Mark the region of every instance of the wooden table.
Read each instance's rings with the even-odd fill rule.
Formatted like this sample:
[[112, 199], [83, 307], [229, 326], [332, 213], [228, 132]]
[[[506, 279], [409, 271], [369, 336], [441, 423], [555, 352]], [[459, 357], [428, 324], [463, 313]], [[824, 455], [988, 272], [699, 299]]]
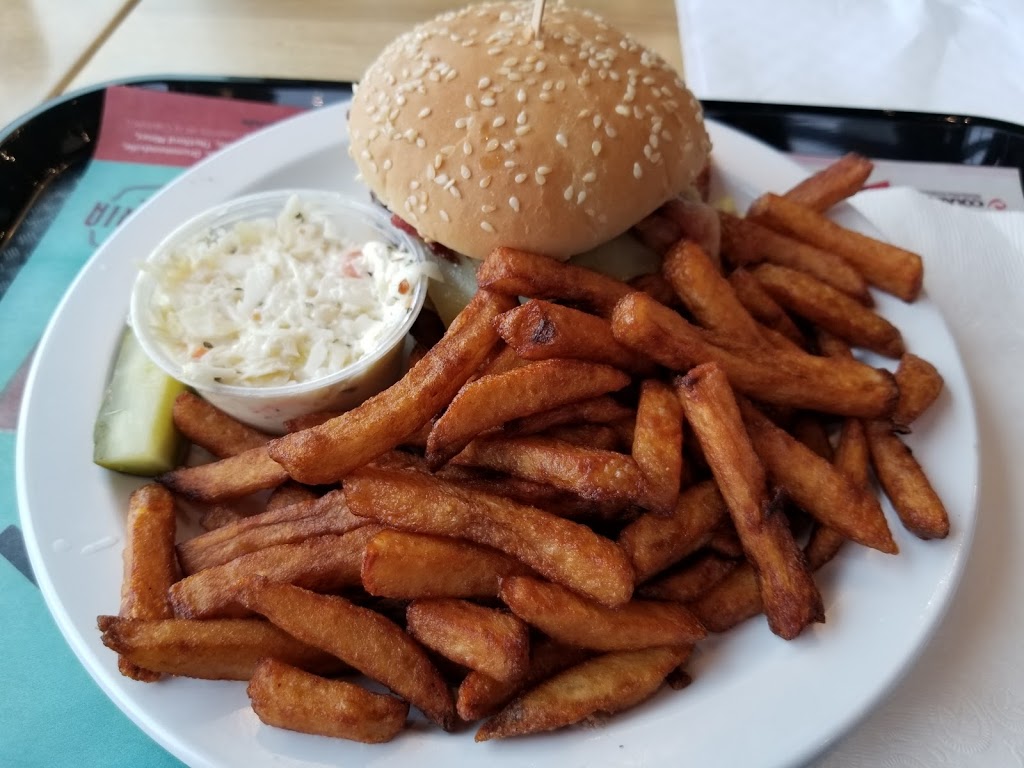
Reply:
[[[462, 4], [462, 0], [160, 0], [89, 0], [88, 4], [68, 0], [5, 0], [0, 40], [0, 127], [43, 100], [67, 91], [133, 76], [190, 75], [222, 75], [357, 80], [384, 44], [415, 23]], [[664, 56], [671, 63], [681, 70], [682, 59], [673, 0], [580, 0], [579, 4], [590, 7]]]

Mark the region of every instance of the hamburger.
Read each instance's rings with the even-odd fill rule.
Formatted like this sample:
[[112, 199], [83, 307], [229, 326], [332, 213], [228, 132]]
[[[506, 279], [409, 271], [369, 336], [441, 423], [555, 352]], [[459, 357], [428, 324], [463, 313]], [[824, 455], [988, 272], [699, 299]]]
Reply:
[[[473, 264], [501, 245], [526, 250], [563, 260], [592, 251], [620, 236], [667, 201], [687, 194], [707, 165], [710, 143], [699, 103], [664, 59], [588, 11], [559, 4], [547, 9], [538, 35], [531, 24], [534, 2], [486, 2], [442, 14], [394, 40], [369, 67], [355, 92], [349, 115], [350, 152], [362, 178], [377, 199], [421, 238], [455, 254], [446, 271], [447, 292], [471, 293]], [[620, 239], [614, 253], [619, 277], [646, 271], [644, 255]]]

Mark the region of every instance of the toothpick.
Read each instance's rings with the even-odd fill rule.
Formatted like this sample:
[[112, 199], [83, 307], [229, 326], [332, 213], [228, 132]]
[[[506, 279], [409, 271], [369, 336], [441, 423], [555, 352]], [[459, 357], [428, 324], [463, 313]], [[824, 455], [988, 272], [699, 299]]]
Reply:
[[542, 19], [545, 7], [545, 0], [535, 0], [534, 5], [531, 22], [532, 34], [532, 39], [539, 39], [541, 35], [541, 29]]

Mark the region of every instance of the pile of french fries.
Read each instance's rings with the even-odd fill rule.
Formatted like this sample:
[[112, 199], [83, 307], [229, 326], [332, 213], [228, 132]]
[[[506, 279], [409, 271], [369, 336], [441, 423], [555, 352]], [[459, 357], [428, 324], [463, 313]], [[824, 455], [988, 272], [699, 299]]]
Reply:
[[[406, 726], [410, 705], [449, 732], [480, 720], [476, 740], [523, 735], [592, 720], [632, 707], [663, 687], [687, 685], [686, 661], [702, 639], [763, 613], [772, 632], [789, 640], [826, 616], [813, 573], [848, 545], [897, 554], [897, 546], [870, 479], [872, 469], [904, 527], [920, 538], [942, 538], [950, 530], [946, 510], [900, 436], [938, 398], [943, 381], [934, 367], [906, 350], [899, 331], [874, 311], [869, 285], [912, 302], [921, 290], [922, 266], [919, 256], [838, 227], [823, 212], [862, 187], [871, 163], [850, 155], [781, 196], [764, 195], [743, 218], [680, 200], [666, 206], [637, 227], [637, 234], [663, 254], [662, 272], [627, 283], [532, 253], [499, 248], [480, 267], [478, 293], [442, 336], [420, 346], [404, 379], [352, 411], [303, 417], [284, 437], [271, 438], [236, 422], [193, 394], [181, 394], [173, 411], [178, 430], [216, 459], [170, 472], [130, 496], [121, 614], [98, 618], [103, 642], [118, 654], [122, 674], [147, 682], [166, 675], [245, 680], [255, 713], [270, 726], [367, 742], [390, 741]], [[206, 532], [178, 543], [177, 509], [198, 509]], [[857, 348], [898, 360], [894, 374], [859, 361]], [[370, 692], [357, 675], [380, 683], [394, 695]]]

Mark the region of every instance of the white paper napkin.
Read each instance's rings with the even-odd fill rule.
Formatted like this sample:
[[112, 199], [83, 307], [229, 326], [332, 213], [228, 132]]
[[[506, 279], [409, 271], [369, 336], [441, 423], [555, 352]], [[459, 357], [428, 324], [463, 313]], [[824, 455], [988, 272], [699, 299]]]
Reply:
[[981, 466], [977, 531], [963, 581], [949, 613], [925, 653], [892, 695], [859, 727], [818, 763], [818, 768], [848, 768], [852, 766], [887, 766], [893, 768], [974, 768], [1024, 765], [1024, 478], [1024, 223], [1024, 214], [980, 212], [957, 208], [906, 189], [864, 191], [852, 203], [889, 241], [921, 253], [925, 260], [925, 289], [941, 309], [954, 336], [970, 380], [978, 416]]
[[1024, 4], [1019, 0], [676, 0], [686, 79], [698, 98], [883, 108], [987, 116], [1024, 124]]

